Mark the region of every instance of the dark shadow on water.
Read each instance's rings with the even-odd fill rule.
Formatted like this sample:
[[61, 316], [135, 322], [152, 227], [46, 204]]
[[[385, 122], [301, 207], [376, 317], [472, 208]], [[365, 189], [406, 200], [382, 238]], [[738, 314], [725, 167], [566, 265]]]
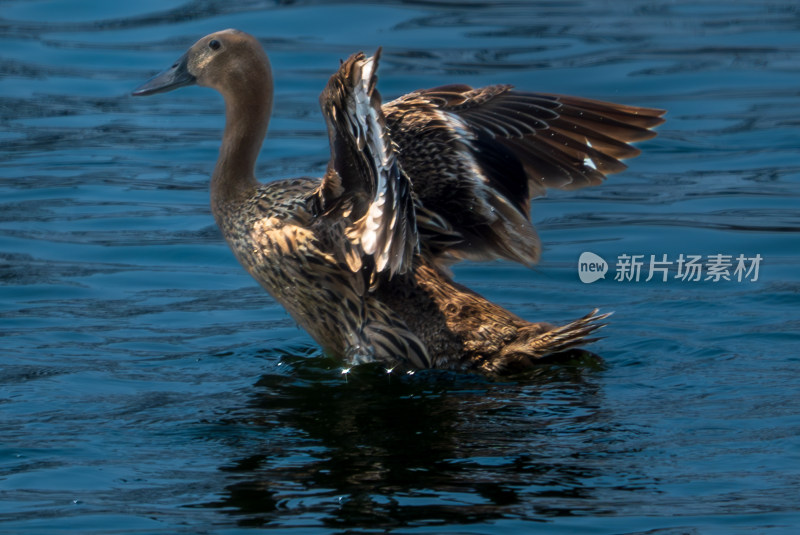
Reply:
[[545, 364], [521, 378], [494, 380], [474, 375], [429, 371], [398, 375], [388, 374], [382, 366], [359, 366], [344, 376], [337, 363], [323, 357], [283, 357], [288, 373], [264, 375], [255, 386], [251, 407], [223, 425], [249, 427], [256, 435], [242, 444], [245, 454], [221, 469], [228, 481], [218, 500], [203, 506], [222, 510], [244, 526], [279, 526], [292, 519], [302, 525], [343, 529], [481, 523], [513, 514], [539, 521], [555, 516], [604, 512], [589, 503], [595, 492], [586, 482], [598, 476], [597, 469], [580, 459], [595, 454], [594, 439], [613, 431], [602, 408], [602, 395], [592, 377], [602, 366], [602, 361], [591, 353], [577, 352], [562, 357], [557, 364]]

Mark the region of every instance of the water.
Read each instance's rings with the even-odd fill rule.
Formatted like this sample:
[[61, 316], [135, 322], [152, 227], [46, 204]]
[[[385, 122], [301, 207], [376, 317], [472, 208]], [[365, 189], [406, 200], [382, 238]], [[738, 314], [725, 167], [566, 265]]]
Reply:
[[[800, 9], [795, 1], [545, 2], [290, 2], [144, 1], [134, 2], [0, 1], [0, 437], [0, 533], [245, 533], [261, 528], [296, 533], [356, 532], [435, 533], [792, 533], [800, 523], [800, 408], [798, 360], [800, 125]], [[668, 109], [668, 121], [626, 172], [591, 190], [554, 193], [534, 203], [533, 216], [545, 244], [543, 262], [534, 270], [504, 263], [461, 265], [456, 278], [526, 318], [566, 321], [597, 307], [616, 312], [593, 357], [541, 368], [525, 378], [502, 381], [436, 371], [398, 378], [368, 367], [343, 375], [237, 265], [214, 226], [208, 207], [207, 179], [216, 156], [223, 117], [220, 96], [199, 87], [141, 100], [127, 97], [131, 89], [170, 63], [200, 35], [232, 26], [257, 34], [271, 55], [277, 81], [276, 112], [258, 170], [261, 177], [319, 175], [329, 152], [316, 97], [343, 56], [384, 46], [380, 86], [385, 97], [450, 82], [498, 83]], [[627, 253], [677, 260], [680, 254], [763, 256], [757, 280], [699, 281], [668, 280], [614, 281], [616, 259]], [[588, 250], [610, 262], [607, 278], [588, 285], [577, 280], [577, 258]]]

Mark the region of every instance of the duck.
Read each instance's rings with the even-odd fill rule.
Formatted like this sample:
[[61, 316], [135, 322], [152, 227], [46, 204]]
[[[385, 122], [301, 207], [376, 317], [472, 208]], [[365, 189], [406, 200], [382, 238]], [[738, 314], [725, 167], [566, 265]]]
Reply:
[[570, 190], [598, 184], [627, 167], [621, 162], [640, 153], [631, 143], [652, 138], [666, 111], [557, 94], [520, 91], [505, 83], [476, 88], [460, 83], [413, 91], [384, 104], [376, 85], [381, 49], [370, 57], [359, 51], [341, 62], [319, 97], [332, 152], [323, 177], [258, 181], [254, 171], [272, 113], [274, 88], [271, 64], [257, 37], [232, 28], [206, 35], [192, 45], [174, 64], [132, 91], [134, 96], [148, 96], [195, 84], [217, 90], [224, 98], [225, 122], [219, 154], [210, 181], [211, 211], [221, 233], [242, 266], [324, 350], [348, 367], [370, 362], [410, 371], [432, 368], [497, 375], [520, 374], [551, 358], [592, 342], [610, 314], [595, 309], [579, 319], [560, 325], [526, 320], [453, 280], [451, 267], [455, 262], [504, 260], [532, 266], [539, 260], [542, 245], [531, 221], [531, 200], [551, 188]]

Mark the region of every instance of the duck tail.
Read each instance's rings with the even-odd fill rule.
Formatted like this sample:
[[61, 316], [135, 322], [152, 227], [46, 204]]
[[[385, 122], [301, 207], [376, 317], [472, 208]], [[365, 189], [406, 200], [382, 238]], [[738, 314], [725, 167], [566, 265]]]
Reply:
[[598, 309], [594, 309], [588, 314], [563, 326], [553, 327], [541, 323], [531, 324], [529, 328], [521, 330], [518, 337], [512, 342], [503, 347], [498, 357], [490, 362], [484, 363], [483, 367], [492, 373], [507, 374], [520, 372], [530, 368], [538, 361], [545, 357], [560, 353], [597, 341], [601, 337], [590, 337], [594, 333], [608, 324], [603, 321], [611, 316], [614, 312], [600, 313]]

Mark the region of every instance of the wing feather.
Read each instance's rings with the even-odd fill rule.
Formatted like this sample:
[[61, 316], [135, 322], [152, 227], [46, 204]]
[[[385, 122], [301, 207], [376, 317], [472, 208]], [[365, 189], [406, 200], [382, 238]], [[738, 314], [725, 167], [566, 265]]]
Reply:
[[327, 122], [332, 154], [328, 169], [318, 192], [319, 201], [323, 213], [346, 217], [349, 221], [346, 234], [358, 255], [349, 254], [347, 261], [352, 270], [360, 269], [365, 257], [372, 257], [376, 272], [387, 272], [390, 276], [408, 271], [418, 246], [418, 241], [411, 182], [398, 163], [395, 147], [387, 131], [379, 93], [376, 88], [379, 51], [369, 59], [362, 53], [355, 54], [343, 63], [338, 72], [334, 74], [320, 97], [321, 106]]
[[[546, 188], [574, 189], [600, 183], [609, 175], [627, 169], [621, 161], [640, 154], [630, 143], [649, 139], [656, 135], [651, 129], [663, 122], [663, 110], [624, 105], [563, 95], [517, 91], [508, 85], [495, 85], [475, 89], [461, 83], [412, 92], [383, 106], [391, 137], [398, 143], [401, 166], [410, 177], [418, 201], [428, 213], [435, 213], [438, 221], [449, 225], [446, 241], [454, 245], [439, 254], [460, 258], [484, 259], [498, 257], [530, 264], [538, 259], [539, 242], [529, 218], [531, 198], [544, 194]], [[428, 239], [437, 229], [425, 229], [422, 234]], [[460, 244], [454, 243], [453, 236], [459, 234], [464, 238]]]

